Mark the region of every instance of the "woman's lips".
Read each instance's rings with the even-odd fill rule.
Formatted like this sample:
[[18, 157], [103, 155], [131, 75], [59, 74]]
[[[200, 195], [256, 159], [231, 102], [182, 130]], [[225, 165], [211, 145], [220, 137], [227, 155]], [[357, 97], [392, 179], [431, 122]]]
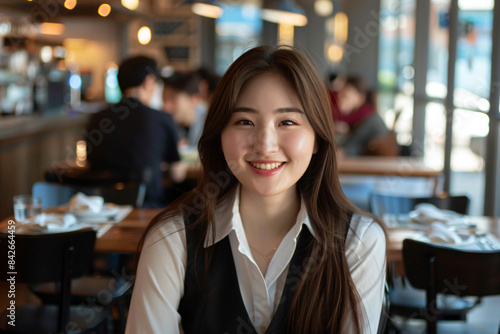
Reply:
[[264, 170], [269, 170], [278, 168], [284, 163], [282, 162], [263, 163], [250, 162], [251, 165], [256, 168]]
[[251, 167], [252, 170], [259, 175], [264, 176], [270, 176], [274, 175], [283, 169], [286, 164], [286, 162], [248, 162]]

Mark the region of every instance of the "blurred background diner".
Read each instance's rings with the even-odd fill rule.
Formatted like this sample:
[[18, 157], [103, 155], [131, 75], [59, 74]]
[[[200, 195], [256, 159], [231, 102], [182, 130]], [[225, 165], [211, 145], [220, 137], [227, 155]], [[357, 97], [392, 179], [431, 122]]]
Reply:
[[338, 142], [341, 147], [341, 153], [348, 156], [367, 155], [372, 155], [395, 156], [399, 155], [396, 137], [389, 135], [389, 131], [384, 121], [376, 111], [376, 93], [369, 90], [363, 78], [355, 77], [340, 78], [338, 76], [333, 84], [338, 91], [332, 90], [330, 93], [332, 108], [332, 113], [335, 123], [335, 134]]
[[[43, 209], [64, 203], [49, 196], [54, 186], [65, 187], [65, 205], [78, 190], [103, 197], [105, 202], [128, 206], [134, 221], [146, 224], [142, 217], [153, 218], [152, 212], [141, 217], [141, 208], [162, 208], [196, 185], [200, 170], [197, 147], [210, 97], [228, 66], [247, 49], [257, 45], [282, 43], [294, 45], [306, 51], [325, 80], [330, 95], [337, 142], [341, 149], [338, 166], [343, 190], [355, 204], [382, 217], [387, 212], [377, 211], [374, 198], [379, 195], [412, 198], [440, 198], [467, 197], [467, 207], [461, 214], [500, 219], [500, 5], [498, 0], [231, 0], [208, 1], [188, 0], [0, 0], [0, 221], [13, 216], [13, 196], [41, 192]], [[128, 266], [129, 258], [104, 258], [105, 266]], [[111, 188], [129, 191], [130, 197], [108, 195]], [[484, 322], [488, 313], [484, 311], [472, 313], [476, 323]], [[98, 235], [98, 249], [106, 254], [108, 250]], [[127, 249], [118, 247], [111, 250], [130, 254], [133, 241]], [[440, 208], [457, 210], [448, 202]], [[145, 123], [144, 109], [152, 115]], [[135, 235], [144, 230], [134, 225]], [[131, 66], [125, 66], [130, 59], [135, 59]], [[493, 229], [498, 234], [498, 222]], [[128, 117], [137, 111], [139, 116]]]

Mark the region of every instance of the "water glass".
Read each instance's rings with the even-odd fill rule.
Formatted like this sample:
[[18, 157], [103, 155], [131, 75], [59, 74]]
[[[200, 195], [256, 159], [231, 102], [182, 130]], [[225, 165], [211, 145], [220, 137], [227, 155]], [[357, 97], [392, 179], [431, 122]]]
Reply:
[[13, 197], [14, 205], [14, 214], [16, 222], [24, 222], [33, 219], [37, 215], [42, 213], [42, 202], [40, 197], [34, 197], [30, 195], [18, 195]]

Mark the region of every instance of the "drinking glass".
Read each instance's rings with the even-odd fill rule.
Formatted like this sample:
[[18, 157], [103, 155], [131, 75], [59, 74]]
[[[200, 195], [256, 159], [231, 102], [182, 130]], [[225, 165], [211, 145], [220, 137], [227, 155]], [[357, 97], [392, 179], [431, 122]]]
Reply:
[[24, 222], [33, 219], [37, 215], [42, 213], [42, 202], [40, 197], [36, 197], [29, 195], [18, 195], [13, 197], [14, 205], [14, 214], [16, 222]]

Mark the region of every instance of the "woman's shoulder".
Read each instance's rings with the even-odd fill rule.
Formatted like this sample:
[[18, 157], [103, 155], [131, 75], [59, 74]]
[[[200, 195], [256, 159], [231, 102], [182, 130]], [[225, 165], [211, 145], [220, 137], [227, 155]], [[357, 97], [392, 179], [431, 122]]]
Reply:
[[144, 249], [156, 245], [166, 243], [170, 243], [178, 241], [182, 241], [185, 237], [185, 227], [184, 220], [181, 214], [173, 214], [167, 215], [162, 212], [154, 219], [158, 219], [158, 222], [149, 230], [145, 239]]
[[383, 229], [379, 222], [372, 217], [361, 213], [355, 213], [352, 218], [350, 224], [350, 229], [348, 233], [346, 242], [347, 248], [356, 248], [362, 245], [367, 246], [370, 248], [376, 246], [383, 246], [385, 250], [385, 234]]

